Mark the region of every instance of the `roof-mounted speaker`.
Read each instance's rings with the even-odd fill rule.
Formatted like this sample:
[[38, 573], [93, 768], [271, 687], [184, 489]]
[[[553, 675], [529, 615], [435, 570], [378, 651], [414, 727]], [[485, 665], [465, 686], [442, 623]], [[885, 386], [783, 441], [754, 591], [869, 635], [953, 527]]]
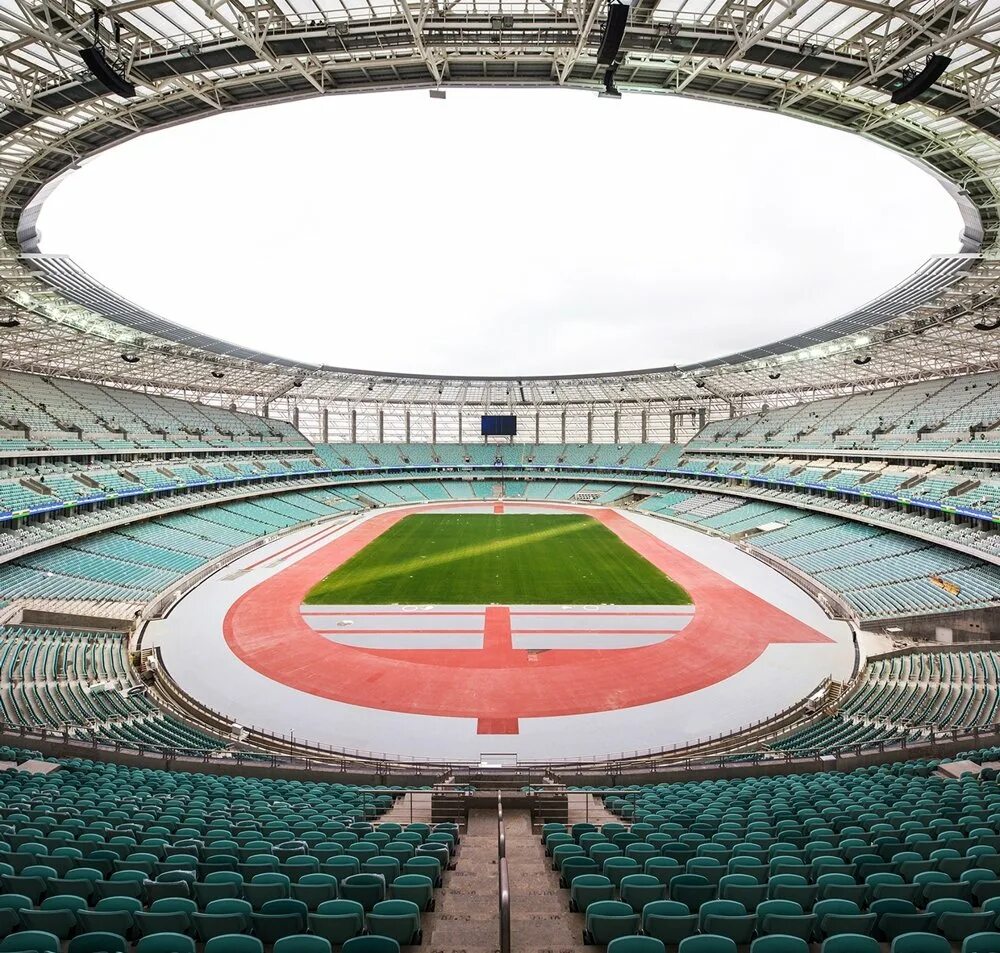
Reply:
[[95, 45], [81, 49], [80, 55], [88, 69], [105, 89], [124, 98], [133, 98], [136, 94], [136, 87], [116, 70], [108, 60], [100, 47]]
[[628, 3], [612, 2], [608, 6], [608, 15], [601, 38], [597, 59], [598, 63], [605, 66], [610, 66], [615, 60], [618, 55], [623, 38], [627, 23], [630, 6]]
[[891, 102], [897, 105], [907, 103], [928, 90], [943, 74], [951, 62], [951, 58], [940, 54], [935, 54], [930, 57], [921, 71], [908, 75], [904, 74], [901, 80], [901, 84], [891, 93]]

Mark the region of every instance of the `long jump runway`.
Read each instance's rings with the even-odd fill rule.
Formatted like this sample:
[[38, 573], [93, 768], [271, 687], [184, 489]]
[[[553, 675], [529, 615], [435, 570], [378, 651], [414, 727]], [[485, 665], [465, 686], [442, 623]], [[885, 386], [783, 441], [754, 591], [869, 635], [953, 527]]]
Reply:
[[[772, 714], [804, 697], [827, 675], [843, 678], [849, 675], [854, 655], [848, 627], [832, 621], [792, 582], [725, 542], [654, 518], [603, 508], [506, 502], [506, 508], [527, 512], [575, 512], [593, 516], [689, 592], [693, 606], [304, 606], [304, 597], [311, 587], [409, 513], [439, 510], [443, 505], [404, 507], [371, 513], [339, 528], [298, 530], [224, 569], [184, 598], [166, 619], [150, 625], [144, 644], [159, 644], [166, 668], [184, 690], [241, 723], [340, 748], [408, 757], [475, 759], [497, 752], [527, 760], [610, 755], [664, 747], [730, 731]], [[444, 509], [495, 513], [496, 504], [452, 504]]]

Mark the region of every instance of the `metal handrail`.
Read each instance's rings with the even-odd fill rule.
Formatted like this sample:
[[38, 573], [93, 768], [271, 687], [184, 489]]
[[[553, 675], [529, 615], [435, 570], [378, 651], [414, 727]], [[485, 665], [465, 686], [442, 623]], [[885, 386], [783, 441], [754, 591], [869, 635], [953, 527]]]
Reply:
[[510, 896], [508, 868], [506, 854], [506, 838], [503, 814], [502, 793], [498, 790], [497, 795], [498, 849], [498, 889], [499, 911], [499, 947], [500, 953], [511, 953], [510, 907]]

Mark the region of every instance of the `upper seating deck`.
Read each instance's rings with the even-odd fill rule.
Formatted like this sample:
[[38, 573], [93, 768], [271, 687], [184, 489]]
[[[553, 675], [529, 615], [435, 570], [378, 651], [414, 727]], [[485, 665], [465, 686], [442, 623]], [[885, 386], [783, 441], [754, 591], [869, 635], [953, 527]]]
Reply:
[[787, 447], [802, 451], [878, 451], [918, 455], [944, 452], [971, 455], [1000, 452], [1000, 373], [992, 372], [862, 393], [851, 397], [836, 397], [709, 423], [689, 444], [690, 450], [737, 448], [768, 448]]
[[199, 450], [235, 447], [305, 449], [310, 445], [290, 423], [203, 404], [58, 378], [51, 378], [13, 372], [0, 373], [0, 455], [37, 452], [79, 454], [140, 449], [173, 450]]

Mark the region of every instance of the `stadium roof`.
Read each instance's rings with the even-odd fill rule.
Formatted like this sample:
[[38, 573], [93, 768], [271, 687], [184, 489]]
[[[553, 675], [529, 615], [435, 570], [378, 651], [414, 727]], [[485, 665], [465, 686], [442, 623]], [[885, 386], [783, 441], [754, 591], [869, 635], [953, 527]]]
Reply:
[[[805, 334], [694, 366], [581, 377], [464, 379], [320, 367], [258, 353], [173, 324], [103, 288], [66, 258], [39, 254], [35, 226], [39, 207], [55, 179], [81, 159], [143, 132], [230, 109], [332, 93], [458, 85], [603, 87], [596, 57], [606, 0], [525, 0], [515, 5], [474, 0], [423, 0], [385, 4], [289, 0], [123, 0], [98, 7], [75, 0], [0, 0], [0, 314], [20, 323], [0, 330], [0, 366], [192, 392], [438, 403], [542, 404], [671, 400], [805, 394], [1000, 366], [1000, 334], [974, 328], [1000, 314], [998, 295], [1000, 1], [931, 3], [810, 0], [636, 0], [631, 10], [616, 84], [624, 91], [686, 95], [770, 110], [852, 131], [910, 156], [951, 186], [965, 225], [960, 254], [930, 261], [912, 279], [856, 312]], [[890, 102], [891, 89], [937, 51], [953, 58], [945, 75], [915, 101], [898, 107]], [[96, 43], [138, 89], [130, 100], [107, 93], [83, 65], [78, 51]], [[111, 201], [107, 214], [123, 214]]]

